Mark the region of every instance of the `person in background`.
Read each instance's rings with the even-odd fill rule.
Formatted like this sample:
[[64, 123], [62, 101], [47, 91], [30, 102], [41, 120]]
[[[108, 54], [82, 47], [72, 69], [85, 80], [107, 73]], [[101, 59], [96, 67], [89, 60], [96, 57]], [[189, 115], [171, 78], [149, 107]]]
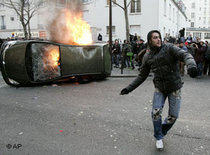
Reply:
[[[183, 85], [178, 66], [178, 61], [184, 61], [187, 66], [189, 75], [194, 78], [197, 74], [197, 69], [196, 64], [191, 54], [184, 50], [177, 47], [172, 44], [162, 44], [162, 40], [160, 32], [157, 30], [153, 30], [148, 33], [147, 37], [147, 41], [149, 49], [144, 55], [142, 64], [138, 75], [134, 81], [126, 87], [121, 90], [120, 95], [124, 95], [129, 93], [135, 89], [145, 81], [151, 70], [154, 74], [154, 78], [153, 81], [155, 88], [153, 99], [152, 114], [152, 118], [154, 130], [154, 136], [156, 139], [156, 149], [163, 149], [164, 146], [162, 141], [164, 137], [174, 124], [177, 119], [179, 115], [180, 108], [181, 102], [181, 89]], [[168, 116], [162, 123], [162, 113], [165, 101], [168, 96], [169, 106]]]
[[185, 42], [185, 28], [181, 29], [179, 32], [180, 40], [178, 41]]
[[198, 45], [198, 49], [196, 51], [195, 55], [195, 59], [198, 69], [198, 78], [202, 77], [203, 71], [203, 67], [204, 63], [205, 53], [207, 49], [207, 48], [203, 40], [202, 39]]
[[122, 48], [121, 63], [122, 63], [121, 67], [123, 68], [130, 67], [130, 65], [129, 61], [130, 61], [128, 56], [127, 55], [128, 52], [132, 52], [132, 48], [130, 44], [127, 40], [124, 40], [124, 43]]
[[112, 64], [116, 64], [115, 65], [114, 67], [119, 68], [119, 62], [121, 50], [120, 45], [118, 40], [116, 39], [113, 45], [112, 50]]
[[206, 49], [204, 61], [204, 67], [203, 74], [205, 75], [209, 75], [210, 77], [210, 44], [209, 46], [208, 41], [205, 42], [206, 46]]
[[144, 44], [144, 40], [142, 39], [141, 38], [137, 45], [137, 55], [135, 59], [135, 61], [138, 63], [139, 69], [142, 63], [142, 60], [143, 56], [146, 51], [147, 46], [147, 42], [146, 44]]
[[195, 58], [195, 55], [196, 51], [198, 48], [197, 44], [193, 42], [188, 42], [188, 44], [187, 48], [189, 53]]
[[99, 32], [98, 39], [98, 41], [102, 41], [102, 36]]
[[191, 42], [192, 42], [192, 38], [193, 39], [191, 34], [189, 34], [189, 35], [186, 39], [186, 41]]
[[136, 32], [133, 39], [134, 42], [137, 42], [138, 38], [138, 36]]
[[[184, 76], [185, 70], [185, 63], [181, 61], [180, 60], [179, 64], [181, 76]], [[183, 41], [181, 41], [179, 45], [180, 48], [186, 51], [188, 51], [188, 50]]]

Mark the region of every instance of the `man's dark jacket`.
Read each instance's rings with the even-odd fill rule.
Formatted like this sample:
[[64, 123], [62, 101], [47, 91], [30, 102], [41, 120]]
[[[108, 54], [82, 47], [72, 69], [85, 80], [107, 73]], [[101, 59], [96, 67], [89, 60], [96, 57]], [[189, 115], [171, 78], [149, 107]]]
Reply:
[[120, 44], [117, 44], [115, 43], [112, 48], [113, 52], [113, 54], [120, 54]]
[[169, 93], [179, 89], [183, 86], [183, 82], [182, 82], [180, 74], [178, 65], [178, 61], [186, 62], [185, 63], [188, 68], [195, 67], [196, 67], [196, 65], [195, 61], [190, 53], [181, 49], [177, 47], [172, 44], [163, 44], [159, 52], [149, 51], [145, 53], [142, 64], [140, 70], [140, 72], [136, 79], [128, 86], [126, 87], [129, 92], [130, 92], [136, 88], [141, 84], [144, 82], [144, 81], [148, 76], [151, 70], [154, 74], [154, 78], [153, 80], [155, 88], [158, 88], [161, 92], [165, 93]]

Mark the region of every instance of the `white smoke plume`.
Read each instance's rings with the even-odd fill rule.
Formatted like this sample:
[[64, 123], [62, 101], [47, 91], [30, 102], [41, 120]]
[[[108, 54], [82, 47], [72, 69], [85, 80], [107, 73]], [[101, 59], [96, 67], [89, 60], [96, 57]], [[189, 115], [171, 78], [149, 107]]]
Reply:
[[65, 18], [67, 18], [65, 13], [67, 9], [73, 16], [83, 12], [82, 3], [82, 1], [80, 0], [66, 0], [63, 4], [60, 0], [60, 4], [58, 0], [51, 0], [48, 4], [48, 10], [46, 14], [45, 13], [46, 19], [46, 25], [45, 23], [48, 38], [47, 39], [52, 41], [66, 44], [70, 44], [73, 42], [72, 39], [71, 33], [66, 27]]

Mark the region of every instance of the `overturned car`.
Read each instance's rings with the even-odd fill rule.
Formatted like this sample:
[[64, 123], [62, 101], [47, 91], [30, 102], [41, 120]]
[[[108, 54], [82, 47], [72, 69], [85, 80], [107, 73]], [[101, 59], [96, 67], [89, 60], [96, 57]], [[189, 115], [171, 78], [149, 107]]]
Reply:
[[92, 78], [101, 79], [105, 78], [111, 74], [111, 57], [108, 48], [108, 44], [81, 45], [68, 45], [46, 41], [10, 41], [3, 44], [1, 48], [0, 57], [0, 64], [2, 75], [6, 83], [9, 85], [17, 86], [34, 85], [50, 83], [58, 81], [71, 77], [78, 77], [87, 76]]

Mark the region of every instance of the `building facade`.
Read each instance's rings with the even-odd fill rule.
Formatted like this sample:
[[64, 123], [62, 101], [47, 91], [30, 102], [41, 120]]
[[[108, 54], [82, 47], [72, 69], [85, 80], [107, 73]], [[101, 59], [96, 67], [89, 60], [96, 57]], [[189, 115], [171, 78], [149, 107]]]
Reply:
[[[23, 28], [19, 19], [19, 17], [16, 12], [12, 9], [7, 8], [4, 4], [0, 4], [0, 38], [4, 39], [11, 38], [24, 38], [24, 35]], [[34, 15], [30, 21], [30, 25], [32, 38], [42, 38], [42, 35], [44, 39], [45, 38], [43, 34], [44, 31], [45, 33], [45, 27], [44, 29], [42, 22], [43, 24], [42, 14], [43, 16], [43, 10], [44, 9], [46, 4], [44, 2], [43, 4], [39, 9], [37, 13], [37, 14]]]
[[188, 6], [189, 6], [186, 11], [188, 13], [186, 13], [189, 19], [190, 23], [186, 29], [186, 36], [187, 36], [191, 34], [192, 37], [195, 37], [201, 40], [205, 40], [210, 41], [210, 0], [185, 0], [184, 3]]
[[[184, 28], [188, 25], [188, 21], [186, 16], [183, 7], [182, 8], [178, 5], [178, 1], [172, 0], [136, 0], [135, 2], [130, 4], [128, 8], [128, 14], [130, 29], [130, 34], [134, 35], [136, 32], [142, 39], [146, 40], [147, 33], [151, 30], [156, 29], [160, 31], [164, 38], [166, 34], [174, 37], [178, 37], [179, 31], [180, 29]], [[103, 40], [107, 41], [109, 38], [109, 0], [84, 0], [84, 18], [91, 26], [94, 30], [96, 34], [102, 34]], [[112, 10], [112, 25], [113, 39], [118, 39], [123, 40], [126, 38], [125, 29], [125, 18], [123, 9], [117, 5], [113, 3]], [[119, 0], [115, 1], [122, 6], [124, 6], [123, 1]], [[129, 3], [129, 0], [126, 2]]]
[[[164, 38], [166, 34], [174, 37], [178, 37], [179, 30], [188, 26], [188, 22], [187, 18], [185, 14], [185, 7], [182, 3], [180, 6], [180, 0], [137, 0], [130, 2], [130, 0], [127, 0], [127, 4], [128, 16], [130, 28], [130, 34], [134, 35], [135, 33], [143, 39], [146, 40], [147, 33], [151, 30], [158, 29]], [[83, 16], [84, 20], [90, 24], [93, 36], [93, 40], [96, 41], [99, 33], [103, 36], [103, 41], [108, 41], [109, 37], [109, 0], [83, 0]], [[14, 11], [9, 9], [2, 5], [0, 7], [0, 38], [5, 38], [13, 36], [11, 35], [19, 36], [23, 35], [22, 27], [19, 21], [17, 16]], [[123, 0], [114, 0], [117, 4], [112, 4], [112, 27], [113, 39], [120, 39], [122, 42], [126, 37], [125, 20], [124, 11], [120, 6], [124, 7]], [[35, 37], [42, 37], [42, 35], [45, 31], [45, 27], [43, 23], [46, 19], [43, 19], [43, 6], [36, 15], [32, 18], [31, 23], [32, 35]]]

